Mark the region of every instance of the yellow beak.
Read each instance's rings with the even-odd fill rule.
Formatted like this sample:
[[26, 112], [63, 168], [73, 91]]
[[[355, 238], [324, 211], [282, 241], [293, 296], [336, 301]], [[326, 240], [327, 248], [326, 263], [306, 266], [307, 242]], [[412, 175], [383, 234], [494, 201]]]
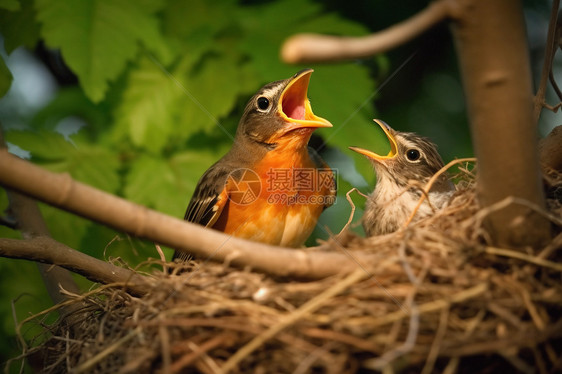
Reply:
[[284, 129], [286, 132], [301, 128], [321, 128], [334, 127], [329, 121], [314, 114], [311, 108], [310, 102], [307, 97], [307, 93], [310, 77], [313, 71], [312, 69], [307, 69], [301, 71], [294, 76], [282, 92], [277, 109], [279, 114], [288, 124]]
[[383, 121], [378, 119], [373, 120], [381, 127], [388, 139], [390, 143], [391, 148], [389, 152], [386, 156], [383, 156], [368, 150], [362, 148], [356, 147], [349, 147], [351, 150], [363, 155], [372, 160], [377, 161], [383, 161], [395, 158], [397, 153], [397, 145], [396, 140], [393, 134], [390, 126]]

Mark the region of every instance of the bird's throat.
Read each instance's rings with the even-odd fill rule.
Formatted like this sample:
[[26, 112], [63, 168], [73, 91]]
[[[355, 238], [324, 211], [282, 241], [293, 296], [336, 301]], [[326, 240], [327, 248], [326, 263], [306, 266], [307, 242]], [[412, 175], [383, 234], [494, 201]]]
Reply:
[[274, 141], [276, 145], [276, 151], [283, 152], [307, 152], [308, 143], [312, 134], [315, 129], [313, 128], [297, 128], [284, 133], [277, 137]]

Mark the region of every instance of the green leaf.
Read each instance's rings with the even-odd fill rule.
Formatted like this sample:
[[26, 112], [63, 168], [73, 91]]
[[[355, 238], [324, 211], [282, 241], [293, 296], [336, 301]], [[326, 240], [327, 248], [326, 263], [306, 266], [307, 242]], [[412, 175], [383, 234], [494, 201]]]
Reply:
[[[264, 4], [240, 7], [237, 12], [236, 17], [239, 21], [244, 31], [244, 37], [241, 43], [242, 50], [250, 56], [255, 69], [265, 81], [270, 81], [287, 78], [302, 68], [311, 66], [299, 66], [283, 64], [279, 57], [279, 51], [284, 40], [296, 33], [303, 32], [325, 33], [347, 35], [353, 35], [368, 34], [368, 29], [354, 22], [342, 18], [334, 14], [323, 14], [321, 5], [310, 1], [294, 0], [283, 0]], [[298, 12], [288, 12], [287, 9], [298, 9]]]
[[248, 86], [256, 87], [256, 79], [247, 73], [246, 69], [238, 64], [235, 55], [219, 55], [213, 54], [206, 56], [200, 63], [200, 68], [187, 74], [184, 78], [184, 85], [186, 92], [179, 105], [182, 109], [178, 130], [179, 137], [186, 138], [195, 132], [200, 130], [211, 131], [217, 127], [226, 132], [226, 128], [220, 120], [231, 112], [237, 102], [239, 94], [247, 92]]
[[61, 165], [61, 169], [68, 172], [77, 180], [107, 192], [116, 193], [120, 186], [120, 180], [118, 175], [119, 161], [117, 155], [107, 149], [92, 145], [93, 146], [80, 146], [73, 151], [66, 160], [65, 165]]
[[[185, 193], [188, 199], [191, 197], [200, 178], [208, 168], [212, 166], [221, 156], [227, 152], [227, 148], [223, 147], [219, 148], [214, 147], [206, 151], [199, 151], [195, 152], [190, 150], [176, 153], [169, 160], [169, 164], [171, 169], [174, 174], [179, 186]], [[187, 207], [187, 198], [185, 201]]]
[[4, 47], [7, 53], [10, 53], [18, 47], [22, 45], [30, 49], [34, 47], [39, 37], [39, 26], [36, 20], [36, 14], [34, 9], [32, 0], [20, 0], [20, 8], [16, 11], [0, 10], [0, 32], [4, 39]]
[[138, 264], [145, 261], [150, 257], [155, 258], [158, 256], [154, 243], [141, 240], [113, 230], [102, 225], [96, 224], [89, 225], [85, 233], [82, 237], [82, 241], [79, 248], [83, 252], [89, 255], [107, 260], [118, 258], [131, 266]]
[[127, 62], [134, 58], [138, 49], [138, 42], [145, 42], [149, 45], [154, 46], [158, 28], [157, 20], [153, 14], [162, 4], [161, 0], [143, 1], [140, 6], [135, 2], [127, 0], [90, 0], [76, 1], [36, 0], [38, 19], [42, 25], [41, 33], [49, 46], [60, 48], [65, 61], [79, 78], [82, 87], [89, 98], [96, 102], [100, 101], [104, 97], [108, 87], [108, 82], [115, 79], [125, 68]]
[[[126, 185], [124, 191], [124, 195], [128, 200], [153, 208], [160, 204], [162, 199], [173, 197], [178, 195], [174, 188], [175, 181], [174, 176], [166, 160], [147, 156], [142, 156], [133, 162], [132, 166], [126, 177]], [[181, 209], [175, 211], [176, 217]]]
[[63, 161], [73, 150], [73, 146], [70, 142], [66, 141], [62, 135], [51, 131], [41, 131], [37, 132], [31, 131], [8, 131], [5, 135], [7, 141], [18, 146], [24, 150], [29, 151], [32, 156], [32, 160], [42, 164], [47, 163], [58, 163]]
[[183, 217], [188, 202], [200, 177], [218, 158], [215, 154], [208, 152], [182, 152], [167, 160], [158, 157], [144, 156], [139, 157], [133, 164], [126, 177], [126, 186], [124, 190], [124, 195], [127, 199], [177, 217]]
[[87, 125], [82, 129], [82, 135], [88, 135], [91, 140], [95, 140], [105, 132], [111, 124], [108, 105], [104, 102], [99, 104], [95, 104], [87, 98], [82, 90], [76, 86], [63, 87], [57, 91], [56, 96], [32, 118], [31, 125], [35, 128], [53, 130], [58, 123], [63, 119], [70, 116], [77, 117], [85, 121]]
[[163, 26], [166, 33], [184, 40], [195, 34], [200, 36], [205, 35], [214, 35], [220, 30], [233, 21], [232, 17], [235, 1], [230, 0], [218, 2], [211, 2], [204, 0], [193, 0], [189, 1], [181, 0], [169, 0], [163, 16]]
[[117, 155], [107, 149], [98, 146], [81, 143], [75, 145], [65, 139], [63, 135], [55, 132], [45, 131], [34, 132], [30, 131], [11, 131], [6, 133], [6, 140], [30, 152], [33, 161], [54, 172], [68, 172], [74, 179], [100, 189], [110, 192], [115, 192], [119, 189], [120, 183], [118, 174], [119, 162]]
[[13, 79], [13, 77], [10, 71], [6, 65], [4, 60], [1, 55], [0, 58], [0, 97], [4, 96], [9, 90], [10, 87]]
[[0, 7], [1, 9], [5, 9], [11, 11], [17, 11], [21, 9], [21, 8], [20, 4], [18, 0], [0, 0]]
[[176, 70], [169, 75], [151, 60], [145, 57], [139, 63], [138, 67], [131, 72], [121, 101], [115, 112], [116, 122], [116, 135], [128, 136], [136, 146], [158, 153], [165, 145], [174, 127], [178, 100], [183, 94], [181, 87], [177, 85]]
[[248, 91], [248, 86], [255, 87], [255, 80], [248, 72], [246, 65], [238, 66], [234, 55], [209, 54], [196, 63], [187, 55], [171, 71], [147, 58], [143, 58], [129, 76], [128, 84], [121, 103], [116, 110], [117, 126], [115, 130], [116, 138], [128, 135], [134, 145], [155, 154], [159, 153], [171, 142], [179, 145], [195, 133], [202, 130], [210, 132], [217, 128], [230, 134], [222, 120], [233, 110], [241, 91]]
[[[84, 251], [81, 247], [83, 237], [93, 224], [91, 221], [76, 215], [45, 204], [40, 204], [41, 212], [47, 224], [50, 234], [54, 239], [80, 251]], [[95, 243], [100, 247], [97, 251], [98, 255], [103, 250], [102, 243]]]

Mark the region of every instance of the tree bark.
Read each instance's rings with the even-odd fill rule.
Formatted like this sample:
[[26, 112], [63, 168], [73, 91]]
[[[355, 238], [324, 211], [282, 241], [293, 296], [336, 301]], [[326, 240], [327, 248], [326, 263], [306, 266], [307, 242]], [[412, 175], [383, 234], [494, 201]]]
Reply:
[[[0, 238], [0, 256], [34, 261], [47, 268], [57, 269], [70, 274], [69, 270], [75, 273], [80, 274], [92, 281], [107, 284], [121, 282], [124, 289], [138, 296], [146, 294], [150, 289], [150, 277], [145, 277], [125, 268], [119, 267], [105, 261], [97, 259], [75, 250], [47, 236], [39, 236], [23, 240]], [[77, 289], [66, 290], [76, 295], [81, 292]], [[60, 298], [56, 303], [66, 301], [68, 298]]]
[[[509, 196], [521, 198], [542, 207], [545, 203], [540, 177], [537, 143], [538, 136], [532, 109], [533, 102], [530, 66], [525, 34], [522, 5], [519, 0], [459, 0], [454, 16], [453, 28], [466, 96], [475, 154], [479, 162], [477, 192], [481, 205], [487, 207]], [[499, 245], [520, 246], [530, 245], [536, 248], [550, 237], [550, 225], [547, 220], [523, 206], [512, 205], [488, 216], [486, 223], [494, 242]]]
[[[235, 237], [154, 211], [73, 180], [69, 175], [52, 173], [8, 153], [6, 149], [0, 149], [0, 184], [57, 207], [132, 235], [150, 240], [197, 256], [203, 259], [228, 262], [232, 264], [245, 266], [274, 275], [313, 279], [326, 277], [342, 272], [349, 272], [360, 266], [357, 261], [361, 262], [369, 260], [369, 255], [355, 254], [347, 257], [344, 248], [336, 241], [327, 242], [323, 248], [332, 252], [321, 253], [306, 250], [278, 247]], [[337, 248], [344, 253], [334, 252]]]

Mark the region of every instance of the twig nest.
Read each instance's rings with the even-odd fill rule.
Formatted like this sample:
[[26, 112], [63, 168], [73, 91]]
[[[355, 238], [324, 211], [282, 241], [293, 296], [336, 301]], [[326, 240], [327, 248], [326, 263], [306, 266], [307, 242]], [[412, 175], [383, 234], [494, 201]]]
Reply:
[[[316, 281], [281, 279], [212, 262], [200, 262], [191, 271], [172, 276], [158, 271], [151, 275], [157, 282], [146, 296], [135, 298], [118, 288], [103, 286], [89, 296], [76, 296], [75, 302], [81, 306], [77, 325], [69, 325], [62, 321], [44, 330], [45, 343], [24, 350], [23, 356], [41, 352], [40, 370], [47, 373], [70, 372], [122, 373], [139, 372], [203, 372], [350, 373], [360, 371], [392, 369], [397, 372], [432, 372], [467, 373], [502, 370], [528, 372], [537, 367], [546, 372], [559, 370], [562, 338], [562, 255], [560, 234], [545, 248], [519, 252], [487, 246], [481, 221], [488, 213], [478, 208], [473, 187], [470, 183], [462, 189], [448, 207], [431, 217], [393, 234], [366, 239], [347, 233], [346, 246], [337, 249], [348, 254], [371, 253], [373, 261], [357, 264], [357, 271]], [[545, 213], [552, 217], [561, 217], [560, 204], [556, 209]]]

